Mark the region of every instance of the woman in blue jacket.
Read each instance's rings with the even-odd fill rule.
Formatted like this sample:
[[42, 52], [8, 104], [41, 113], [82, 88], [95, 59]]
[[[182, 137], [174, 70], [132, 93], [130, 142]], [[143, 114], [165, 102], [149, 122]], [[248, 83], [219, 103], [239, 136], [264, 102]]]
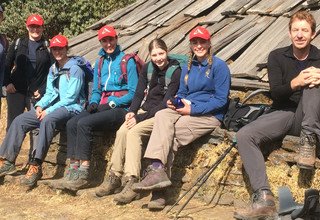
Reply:
[[[133, 184], [132, 189], [137, 192], [148, 190], [159, 190], [171, 185], [170, 176], [170, 170], [173, 160], [173, 155], [182, 145], [187, 145], [196, 139], [212, 131], [220, 125], [227, 108], [228, 98], [230, 86], [230, 73], [226, 63], [212, 54], [211, 52], [210, 33], [204, 28], [200, 26], [195, 28], [189, 34], [191, 53], [188, 65], [183, 67], [181, 73], [180, 84], [176, 100], [172, 101], [168, 100], [167, 104], [168, 108], [160, 111], [156, 113], [153, 129], [144, 157], [150, 159], [151, 164], [148, 168], [145, 176], [140, 183]], [[165, 166], [169, 167], [168, 171], [169, 175], [165, 172]], [[166, 201], [162, 198], [163, 204]]]
[[68, 121], [67, 126], [67, 156], [70, 160], [70, 168], [67, 173], [65, 178], [55, 187], [60, 188], [60, 187], [72, 190], [77, 190], [87, 186], [88, 182], [88, 172], [91, 158], [92, 148], [91, 143], [93, 131], [117, 130], [124, 121], [129, 107], [134, 95], [138, 80], [138, 76], [134, 60], [130, 59], [127, 64], [127, 79], [123, 77], [120, 65], [122, 59], [125, 54], [120, 50], [120, 46], [117, 43], [118, 39], [117, 34], [114, 28], [106, 25], [98, 31], [98, 38], [102, 47], [99, 53], [100, 58], [96, 60], [93, 83], [93, 89], [91, 99], [86, 111], [82, 112], [77, 116]]
[[65, 125], [70, 118], [82, 111], [85, 102], [84, 85], [84, 71], [79, 67], [77, 58], [67, 57], [68, 46], [68, 42], [67, 38], [61, 35], [56, 35], [50, 42], [50, 46], [55, 62], [50, 68], [47, 80], [45, 95], [35, 104], [35, 108], [16, 117], [13, 121], [0, 148], [0, 176], [16, 173], [15, 164], [15, 160], [18, 155], [26, 133], [34, 129], [39, 128], [39, 132], [38, 141], [29, 165], [29, 170], [20, 183], [31, 187], [35, 185], [42, 175], [42, 170], [41, 165], [47, 153], [54, 134], [55, 128]]

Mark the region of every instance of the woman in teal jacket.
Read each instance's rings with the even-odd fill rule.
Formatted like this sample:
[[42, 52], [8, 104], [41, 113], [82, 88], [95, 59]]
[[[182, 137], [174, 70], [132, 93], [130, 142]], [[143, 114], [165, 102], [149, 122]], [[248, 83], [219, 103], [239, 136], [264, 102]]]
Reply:
[[67, 126], [67, 156], [70, 160], [70, 168], [63, 180], [57, 183], [56, 188], [64, 188], [72, 190], [77, 190], [86, 187], [88, 183], [88, 172], [91, 158], [92, 148], [91, 143], [93, 131], [117, 130], [125, 120], [125, 116], [133, 98], [138, 80], [138, 76], [134, 60], [130, 59], [127, 64], [127, 77], [123, 76], [120, 66], [121, 60], [125, 54], [120, 50], [120, 46], [117, 43], [118, 39], [117, 34], [113, 27], [109, 26], [103, 26], [98, 33], [98, 38], [102, 47], [99, 53], [100, 58], [96, 60], [95, 67], [93, 85], [93, 89], [91, 99], [86, 111], [84, 111], [77, 116], [68, 121]]
[[42, 175], [42, 170], [41, 165], [46, 155], [53, 137], [56, 127], [64, 126], [69, 119], [83, 110], [83, 106], [85, 102], [84, 85], [84, 72], [79, 66], [78, 58], [70, 57], [67, 56], [68, 44], [67, 38], [61, 35], [56, 35], [50, 42], [50, 47], [56, 62], [51, 66], [47, 78], [47, 82], [45, 94], [40, 101], [35, 104], [35, 108], [16, 117], [13, 121], [9, 129], [0, 149], [0, 176], [16, 173], [15, 165], [15, 161], [21, 148], [26, 133], [34, 129], [39, 128], [38, 141], [36, 147], [33, 151], [28, 172], [20, 183], [31, 187], [35, 185]]

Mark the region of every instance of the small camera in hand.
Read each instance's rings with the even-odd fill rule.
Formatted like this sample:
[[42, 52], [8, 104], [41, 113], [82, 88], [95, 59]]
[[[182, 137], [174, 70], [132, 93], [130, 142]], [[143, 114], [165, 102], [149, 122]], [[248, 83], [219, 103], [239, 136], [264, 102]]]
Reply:
[[184, 107], [184, 103], [182, 102], [182, 98], [178, 97], [173, 97], [170, 99], [173, 105], [178, 109], [179, 108], [183, 108]]

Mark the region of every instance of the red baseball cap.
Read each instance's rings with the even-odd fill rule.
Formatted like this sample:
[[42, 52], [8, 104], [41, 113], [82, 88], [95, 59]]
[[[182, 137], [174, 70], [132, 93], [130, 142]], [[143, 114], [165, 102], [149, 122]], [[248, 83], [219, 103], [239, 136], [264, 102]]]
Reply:
[[44, 21], [41, 15], [37, 14], [33, 14], [31, 15], [27, 18], [26, 25], [28, 26], [32, 25], [36, 25], [43, 26], [44, 22]]
[[111, 26], [106, 25], [104, 26], [100, 29], [99, 28], [98, 35], [98, 40], [100, 41], [102, 38], [107, 37], [117, 37], [117, 34], [115, 30], [112, 26]]
[[50, 48], [55, 47], [64, 47], [68, 46], [68, 40], [65, 36], [61, 35], [57, 35], [53, 37], [50, 41], [50, 46], [49, 46]]
[[194, 38], [201, 38], [205, 40], [209, 40], [211, 36], [208, 30], [205, 28], [201, 26], [198, 26], [196, 27], [191, 31], [189, 36], [189, 40], [192, 40]]

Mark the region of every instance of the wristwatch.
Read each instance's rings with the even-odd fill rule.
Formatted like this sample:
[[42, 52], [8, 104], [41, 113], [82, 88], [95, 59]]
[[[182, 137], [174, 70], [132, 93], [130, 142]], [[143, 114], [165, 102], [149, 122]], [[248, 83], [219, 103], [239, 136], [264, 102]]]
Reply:
[[112, 109], [116, 107], [116, 103], [114, 101], [110, 101], [109, 104], [109, 105]]

